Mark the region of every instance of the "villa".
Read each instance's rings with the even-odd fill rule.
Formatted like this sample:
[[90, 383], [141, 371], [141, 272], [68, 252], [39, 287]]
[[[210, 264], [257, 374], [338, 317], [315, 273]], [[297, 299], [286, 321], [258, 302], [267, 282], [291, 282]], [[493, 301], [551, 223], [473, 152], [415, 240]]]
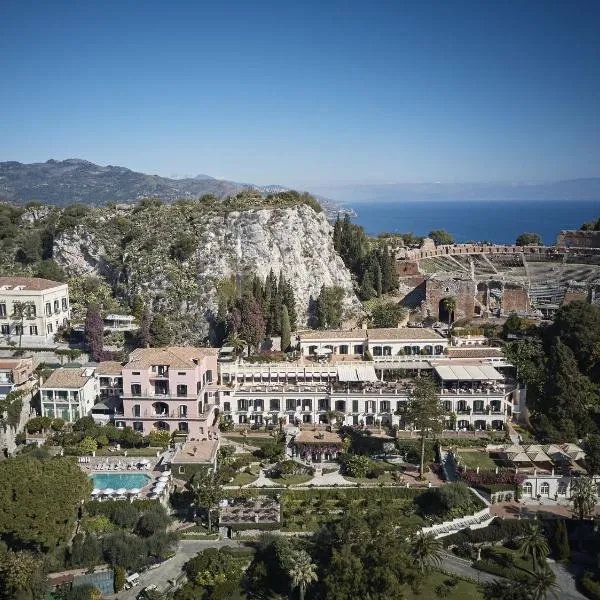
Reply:
[[33, 359], [29, 357], [11, 358], [0, 358], [0, 398], [4, 398], [9, 393], [29, 381], [33, 371]]
[[48, 346], [54, 344], [54, 336], [60, 327], [66, 326], [70, 318], [70, 310], [68, 284], [39, 278], [25, 277], [0, 277], [0, 334], [6, 341], [18, 343], [24, 346]]
[[61, 418], [68, 422], [73, 422], [82, 417], [90, 414], [99, 395], [99, 389], [98, 380], [95, 373], [95, 367], [64, 367], [54, 371], [40, 387], [41, 415], [56, 418]]
[[176, 432], [191, 439], [200, 439], [207, 435], [215, 419], [216, 387], [212, 384], [216, 381], [218, 348], [168, 347], [158, 348], [138, 349], [131, 353], [129, 361], [122, 369], [123, 393], [123, 413], [115, 416], [115, 423], [117, 427], [129, 426], [145, 435], [154, 430]]

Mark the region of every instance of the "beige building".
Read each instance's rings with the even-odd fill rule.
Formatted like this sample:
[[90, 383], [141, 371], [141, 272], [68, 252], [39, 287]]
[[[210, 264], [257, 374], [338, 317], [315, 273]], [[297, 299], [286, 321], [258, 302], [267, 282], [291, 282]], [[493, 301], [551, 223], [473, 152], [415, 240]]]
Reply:
[[52, 373], [48, 379], [40, 386], [41, 415], [64, 420], [72, 423], [81, 417], [89, 415], [99, 395], [99, 384], [94, 367], [72, 368], [67, 367], [58, 369]]
[[5, 342], [15, 342], [25, 347], [46, 346], [54, 344], [54, 336], [60, 327], [67, 325], [70, 317], [70, 306], [68, 288], [67, 284], [39, 278], [21, 277], [0, 277], [0, 335]]

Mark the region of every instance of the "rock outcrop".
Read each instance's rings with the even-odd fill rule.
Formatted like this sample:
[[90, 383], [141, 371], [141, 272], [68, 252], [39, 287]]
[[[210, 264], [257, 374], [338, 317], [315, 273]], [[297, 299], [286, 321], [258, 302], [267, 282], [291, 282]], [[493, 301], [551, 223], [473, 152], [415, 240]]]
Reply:
[[[294, 289], [300, 323], [307, 321], [310, 299], [317, 297], [322, 286], [339, 286], [345, 290], [345, 307], [349, 313], [361, 309], [354, 292], [350, 273], [333, 247], [331, 227], [323, 213], [318, 213], [306, 204], [251, 210], [207, 210], [197, 201], [155, 207], [123, 216], [107, 209], [98, 209], [74, 229], [62, 233], [54, 242], [54, 259], [71, 275], [93, 275], [103, 277], [126, 298], [131, 299], [140, 293], [151, 301], [154, 310], [168, 315], [176, 330], [177, 342], [197, 342], [209, 336], [209, 325], [217, 310], [217, 285], [230, 276], [257, 275], [264, 279], [272, 269], [277, 276], [282, 272]], [[184, 238], [188, 250], [184, 257], [174, 256], [173, 245]]]

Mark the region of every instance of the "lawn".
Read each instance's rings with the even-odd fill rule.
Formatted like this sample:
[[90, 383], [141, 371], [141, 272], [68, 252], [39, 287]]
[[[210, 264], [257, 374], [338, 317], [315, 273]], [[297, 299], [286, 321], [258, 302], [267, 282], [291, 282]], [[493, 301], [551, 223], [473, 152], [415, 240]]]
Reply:
[[276, 439], [268, 435], [256, 436], [249, 435], [245, 438], [240, 435], [227, 435], [223, 437], [227, 440], [241, 444], [247, 447], [251, 446], [262, 449], [263, 447], [271, 445], [276, 442]]
[[272, 481], [279, 483], [283, 485], [299, 485], [307, 482], [314, 478], [312, 475], [304, 474], [300, 473], [300, 474], [293, 475], [283, 476], [279, 478], [273, 478]]
[[481, 450], [475, 450], [459, 449], [457, 453], [460, 459], [460, 464], [472, 469], [479, 467], [482, 470], [490, 471], [495, 469], [498, 465], [490, 455], [489, 453]]
[[[447, 600], [481, 600], [483, 597], [476, 583], [464, 580], [441, 572], [433, 571], [427, 578], [423, 584], [421, 591], [417, 594], [407, 585], [402, 586], [400, 590], [405, 598], [416, 598], [422, 600], [436, 600], [441, 597]], [[444, 595], [435, 591], [440, 586], [444, 586]]]
[[399, 485], [394, 479], [391, 473], [386, 472], [375, 478], [360, 478], [352, 477], [345, 475], [344, 478], [347, 481], [355, 484], [359, 483], [362, 485], [376, 486], [380, 484], [392, 484]]
[[250, 473], [244, 472], [240, 472], [235, 474], [232, 481], [227, 485], [240, 486], [246, 485], [252, 483], [258, 479], [258, 476]]
[[498, 545], [491, 547], [496, 557], [486, 558], [484, 550], [482, 548], [482, 560], [473, 562], [474, 567], [487, 572], [504, 577], [511, 580], [524, 580], [530, 577], [533, 570], [533, 563], [529, 557], [524, 558], [520, 550], [514, 550]]

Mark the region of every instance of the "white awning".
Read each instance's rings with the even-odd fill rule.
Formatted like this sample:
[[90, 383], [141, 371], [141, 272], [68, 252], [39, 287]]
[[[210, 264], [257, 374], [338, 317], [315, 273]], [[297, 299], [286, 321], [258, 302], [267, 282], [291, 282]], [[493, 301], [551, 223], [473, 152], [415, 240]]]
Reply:
[[340, 365], [338, 368], [338, 377], [339, 381], [346, 382], [350, 382], [359, 381], [356, 370], [356, 367], [352, 366], [344, 365]]
[[360, 381], [366, 382], [370, 382], [379, 381], [376, 375], [375, 370], [373, 366], [368, 365], [366, 366], [357, 366], [356, 370], [359, 382]]
[[469, 365], [465, 366], [461, 365], [445, 365], [435, 367], [435, 371], [442, 380], [465, 381], [482, 381], [501, 380], [505, 377], [501, 374], [495, 368], [488, 365]]

